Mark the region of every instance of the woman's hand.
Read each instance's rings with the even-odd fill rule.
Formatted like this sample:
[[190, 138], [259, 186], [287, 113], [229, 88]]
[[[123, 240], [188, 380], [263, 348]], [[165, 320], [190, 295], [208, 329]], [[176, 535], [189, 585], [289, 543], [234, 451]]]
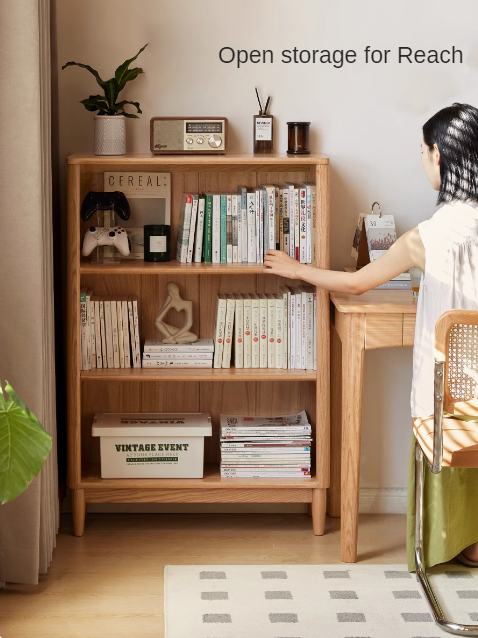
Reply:
[[285, 253], [285, 252], [277, 250], [268, 250], [264, 260], [264, 272], [267, 273], [293, 279], [297, 279], [297, 269], [300, 264]]

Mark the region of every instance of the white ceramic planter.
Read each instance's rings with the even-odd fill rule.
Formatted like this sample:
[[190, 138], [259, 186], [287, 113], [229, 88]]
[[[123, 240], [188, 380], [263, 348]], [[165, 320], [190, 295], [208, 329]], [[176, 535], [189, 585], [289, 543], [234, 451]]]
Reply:
[[111, 116], [94, 116], [94, 155], [121, 155], [126, 153], [126, 145], [125, 118], [123, 115]]

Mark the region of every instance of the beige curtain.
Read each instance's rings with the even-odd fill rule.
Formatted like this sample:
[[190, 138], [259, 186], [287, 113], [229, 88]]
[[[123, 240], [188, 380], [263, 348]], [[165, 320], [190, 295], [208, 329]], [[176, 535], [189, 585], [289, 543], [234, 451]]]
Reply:
[[39, 574], [46, 572], [51, 560], [59, 521], [56, 436], [53, 295], [50, 98], [50, 0], [0, 0], [0, 13], [0, 200], [0, 380], [8, 380], [53, 437], [53, 449], [39, 475], [24, 494], [15, 501], [0, 507], [0, 582], [37, 584]]

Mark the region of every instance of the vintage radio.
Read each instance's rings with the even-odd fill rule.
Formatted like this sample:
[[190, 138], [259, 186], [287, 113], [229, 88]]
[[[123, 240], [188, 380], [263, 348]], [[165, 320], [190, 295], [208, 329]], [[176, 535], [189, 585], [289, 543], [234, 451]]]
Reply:
[[227, 130], [228, 122], [226, 118], [208, 117], [156, 117], [151, 119], [150, 142], [152, 154], [224, 154], [227, 150]]

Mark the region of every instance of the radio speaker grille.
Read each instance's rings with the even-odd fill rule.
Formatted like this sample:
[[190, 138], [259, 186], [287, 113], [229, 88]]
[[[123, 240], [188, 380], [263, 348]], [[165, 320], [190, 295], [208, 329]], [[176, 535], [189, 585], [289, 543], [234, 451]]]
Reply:
[[153, 150], [159, 150], [163, 149], [168, 150], [183, 150], [184, 126], [184, 120], [155, 120], [153, 126]]

